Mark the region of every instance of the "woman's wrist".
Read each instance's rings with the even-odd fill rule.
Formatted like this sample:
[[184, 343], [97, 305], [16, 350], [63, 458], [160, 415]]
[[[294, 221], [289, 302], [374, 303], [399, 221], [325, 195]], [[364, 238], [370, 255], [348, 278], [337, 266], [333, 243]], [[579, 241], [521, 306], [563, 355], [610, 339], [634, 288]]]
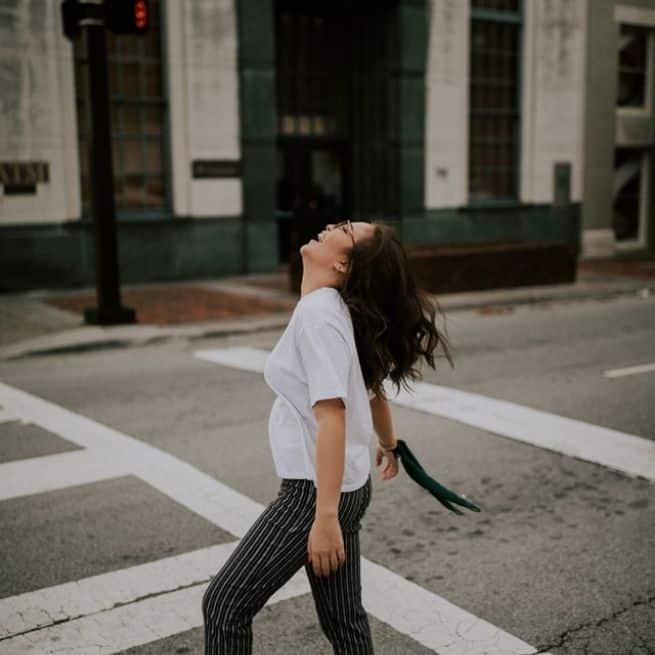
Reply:
[[330, 510], [316, 509], [314, 519], [318, 521], [331, 520], [338, 519], [338, 510]]
[[382, 451], [386, 452], [394, 450], [397, 446], [397, 439], [394, 437], [392, 441], [389, 443], [383, 443], [382, 441], [378, 440], [378, 446]]

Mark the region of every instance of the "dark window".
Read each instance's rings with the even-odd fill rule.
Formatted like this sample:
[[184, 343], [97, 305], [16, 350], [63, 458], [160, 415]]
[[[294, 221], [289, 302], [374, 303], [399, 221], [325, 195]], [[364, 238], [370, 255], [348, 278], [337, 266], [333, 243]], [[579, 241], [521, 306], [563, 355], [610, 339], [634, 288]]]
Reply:
[[[159, 1], [150, 0], [149, 5], [151, 22], [146, 35], [116, 35], [106, 31], [111, 114], [113, 163], [115, 182], [115, 200], [117, 209], [142, 210], [163, 209], [167, 203], [164, 146], [164, 128], [167, 110], [162, 81], [161, 26]], [[82, 29], [82, 36], [74, 44], [76, 92], [83, 213], [88, 213], [90, 206], [90, 191], [89, 152], [90, 133], [86, 47], [86, 32]]]
[[516, 12], [519, 12], [519, 0], [471, 0], [471, 7], [474, 8]]
[[614, 163], [614, 180], [613, 227], [617, 241], [628, 241], [637, 240], [641, 237], [640, 230], [640, 219], [643, 209], [642, 204], [643, 173], [643, 160], [646, 155], [644, 149], [624, 148], [619, 148], [615, 150]]
[[342, 138], [348, 134], [348, 105], [349, 79], [346, 73], [348, 65], [348, 49], [344, 44], [346, 23], [337, 16], [305, 15], [288, 12], [280, 14], [278, 18], [277, 46], [278, 96], [279, 120], [278, 133], [283, 136], [325, 137]]
[[515, 199], [517, 195], [518, 154], [520, 122], [519, 85], [521, 16], [518, 0], [473, 0], [471, 15], [469, 156], [469, 197], [472, 202], [481, 201]]
[[621, 25], [619, 39], [619, 71], [617, 95], [617, 106], [644, 107], [646, 94], [647, 64], [647, 46], [649, 34], [649, 30], [640, 26], [628, 25]]
[[390, 61], [389, 35], [394, 14], [387, 1], [375, 5], [360, 5], [356, 11], [340, 3], [310, 3], [291, 0], [279, 0], [276, 4], [276, 72], [278, 128], [278, 210], [292, 211], [305, 220], [331, 221], [344, 215], [352, 218], [393, 215], [396, 208], [392, 113], [394, 71]]

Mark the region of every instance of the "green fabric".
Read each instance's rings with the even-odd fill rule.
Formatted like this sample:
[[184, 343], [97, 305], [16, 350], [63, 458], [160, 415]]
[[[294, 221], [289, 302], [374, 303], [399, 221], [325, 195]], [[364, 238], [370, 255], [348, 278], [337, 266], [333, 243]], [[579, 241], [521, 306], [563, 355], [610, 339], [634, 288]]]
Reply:
[[465, 514], [450, 503], [456, 503], [477, 512], [481, 511], [479, 507], [470, 501], [464, 496], [459, 495], [451, 490], [447, 488], [428, 475], [409, 448], [404, 440], [397, 439], [397, 447], [392, 451], [398, 455], [409, 477], [431, 493], [436, 499], [448, 509], [459, 515]]

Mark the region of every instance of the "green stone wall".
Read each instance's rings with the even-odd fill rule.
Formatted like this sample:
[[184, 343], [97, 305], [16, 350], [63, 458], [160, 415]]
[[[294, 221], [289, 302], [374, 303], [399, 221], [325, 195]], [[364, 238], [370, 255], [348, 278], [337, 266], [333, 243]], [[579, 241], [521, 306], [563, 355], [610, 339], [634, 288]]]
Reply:
[[396, 74], [397, 132], [395, 141], [398, 165], [399, 202], [398, 211], [404, 235], [406, 221], [419, 222], [424, 217], [425, 205], [425, 152], [424, 147], [426, 99], [426, 73], [428, 38], [427, 28], [429, 21], [427, 2], [423, 0], [401, 0], [397, 7], [395, 31], [396, 35]]
[[403, 242], [414, 244], [459, 243], [481, 243], [505, 240], [518, 241], [545, 241], [567, 243], [578, 253], [580, 248], [580, 225], [581, 207], [580, 203], [572, 203], [568, 208], [556, 208], [546, 204], [529, 204], [512, 207], [476, 208], [457, 208], [427, 211], [425, 217], [405, 219], [403, 223]]
[[[118, 228], [120, 278], [122, 283], [129, 283], [219, 277], [240, 274], [241, 261], [240, 246], [241, 218], [194, 219], [170, 218], [165, 220], [121, 221]], [[1, 228], [0, 233], [0, 291], [52, 288], [70, 288], [95, 285], [95, 256], [92, 227], [87, 221], [54, 225], [44, 224]]]
[[245, 231], [245, 248], [241, 269], [243, 273], [253, 273], [274, 270], [278, 263], [277, 228], [274, 217], [275, 204], [276, 148], [277, 124], [275, 94], [275, 72], [273, 3], [254, 0], [237, 0], [238, 51], [240, 98], [240, 115], [243, 197], [243, 219]]

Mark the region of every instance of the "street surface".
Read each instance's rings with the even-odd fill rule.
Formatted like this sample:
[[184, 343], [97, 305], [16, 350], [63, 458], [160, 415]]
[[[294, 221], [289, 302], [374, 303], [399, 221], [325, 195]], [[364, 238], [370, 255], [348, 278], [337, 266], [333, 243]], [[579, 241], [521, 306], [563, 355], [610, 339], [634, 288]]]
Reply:
[[[410, 394], [403, 390], [392, 404], [395, 430], [434, 478], [480, 505], [481, 513], [452, 514], [401, 471], [386, 483], [373, 470], [373, 497], [361, 531], [363, 601], [369, 615], [377, 653], [461, 655], [550, 653], [556, 655], [646, 655], [655, 653], [655, 299], [637, 296], [600, 300], [546, 302], [491, 312], [459, 311], [447, 315], [447, 329], [454, 349], [455, 370], [442, 357]], [[0, 653], [202, 653], [203, 639], [200, 599], [209, 580], [278, 489], [267, 437], [268, 416], [274, 396], [262, 377], [263, 360], [281, 334], [275, 331], [221, 338], [171, 341], [148, 346], [33, 357], [0, 363]], [[303, 569], [271, 599], [254, 620], [255, 653], [326, 655], [333, 652], [320, 629]]]

